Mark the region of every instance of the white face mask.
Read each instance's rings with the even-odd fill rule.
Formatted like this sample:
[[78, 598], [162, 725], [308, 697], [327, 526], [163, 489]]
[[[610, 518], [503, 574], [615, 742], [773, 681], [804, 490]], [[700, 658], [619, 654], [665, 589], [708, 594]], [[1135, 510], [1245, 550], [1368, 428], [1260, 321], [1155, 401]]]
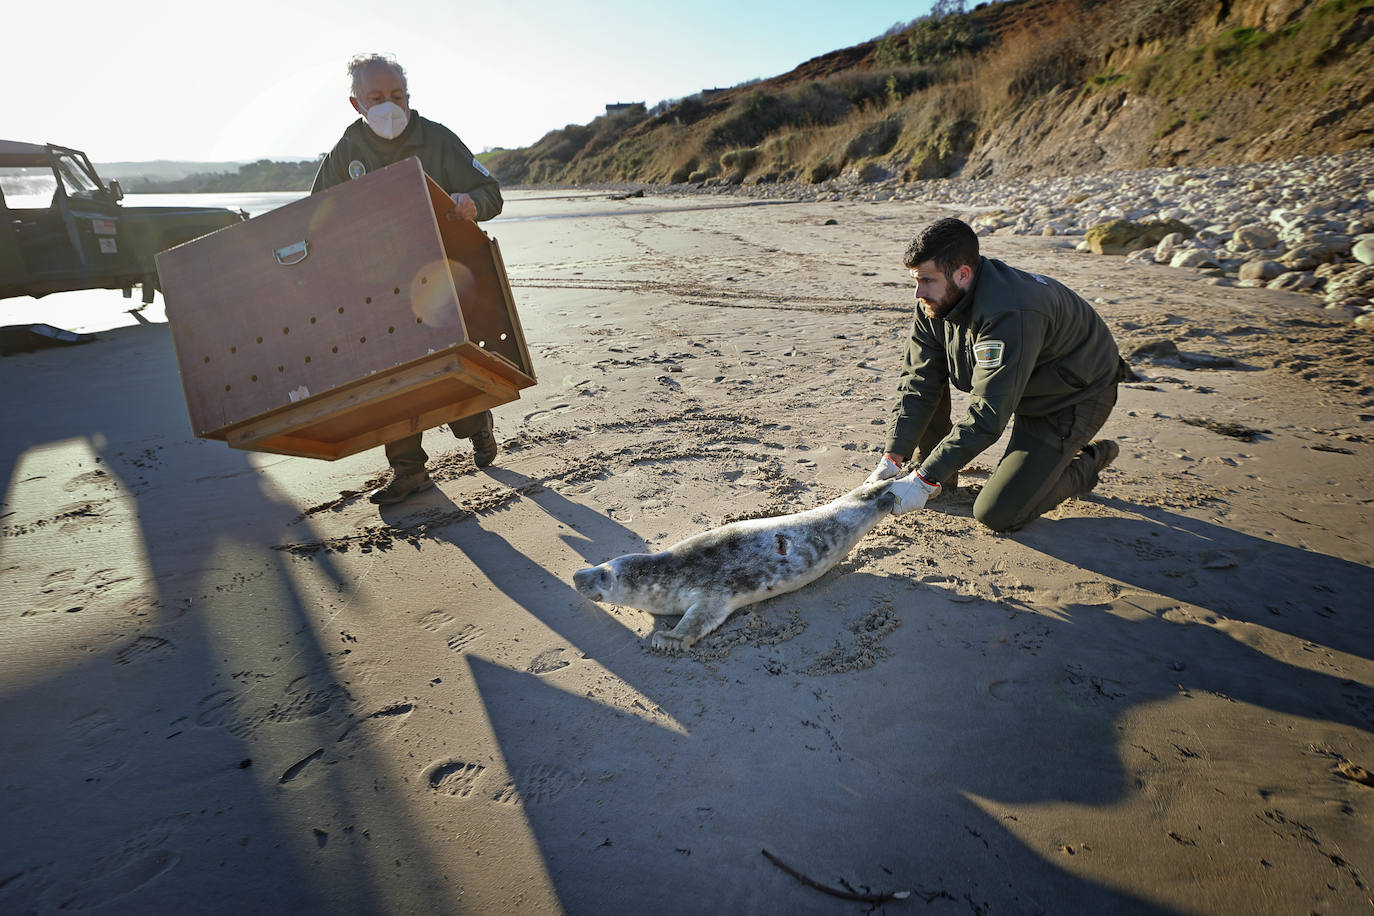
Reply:
[[408, 113], [392, 101], [384, 101], [373, 106], [365, 111], [365, 117], [372, 130], [381, 137], [387, 139], [393, 139], [401, 134], [407, 126], [408, 120]]

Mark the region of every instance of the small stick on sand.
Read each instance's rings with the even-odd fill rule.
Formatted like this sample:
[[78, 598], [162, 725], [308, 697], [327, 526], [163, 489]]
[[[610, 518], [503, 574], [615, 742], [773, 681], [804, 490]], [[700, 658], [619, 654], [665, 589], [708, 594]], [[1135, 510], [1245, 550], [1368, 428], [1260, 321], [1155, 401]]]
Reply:
[[778, 867], [804, 884], [827, 894], [846, 900], [873, 903], [879, 903], [909, 898], [911, 891], [899, 891], [876, 894], [862, 894], [844, 890], [823, 884], [800, 872], [781, 860], [766, 849], [761, 849], [762, 854]]

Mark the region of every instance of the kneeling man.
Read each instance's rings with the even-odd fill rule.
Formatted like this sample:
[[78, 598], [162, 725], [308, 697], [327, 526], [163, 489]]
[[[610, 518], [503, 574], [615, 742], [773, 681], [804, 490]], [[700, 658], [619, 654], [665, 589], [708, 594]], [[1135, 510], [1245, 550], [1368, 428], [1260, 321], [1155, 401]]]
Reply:
[[[943, 218], [924, 229], [909, 245], [903, 262], [917, 282], [917, 305], [906, 347], [897, 400], [889, 422], [885, 456], [870, 481], [897, 475], [914, 453], [918, 455], [918, 474], [930, 497], [957, 484], [958, 471], [998, 440], [1014, 415], [1015, 421], [1007, 450], [974, 503], [974, 518], [995, 531], [1015, 531], [1066, 499], [1093, 490], [1101, 470], [1117, 457], [1120, 448], [1110, 439], [1091, 441], [1112, 412], [1124, 366], [1109, 328], [1087, 302], [1059, 282], [980, 255], [977, 233], [959, 219]], [[967, 415], [953, 425], [949, 384], [971, 394]]]

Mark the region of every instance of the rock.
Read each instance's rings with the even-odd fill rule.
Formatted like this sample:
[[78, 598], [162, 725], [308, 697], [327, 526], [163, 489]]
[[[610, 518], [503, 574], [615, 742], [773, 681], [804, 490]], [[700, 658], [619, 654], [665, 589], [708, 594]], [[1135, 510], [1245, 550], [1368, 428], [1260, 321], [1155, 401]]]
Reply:
[[1232, 235], [1232, 246], [1237, 251], [1260, 249], [1269, 249], [1277, 246], [1279, 239], [1277, 233], [1267, 227], [1260, 224], [1250, 224], [1236, 229]]
[[1366, 236], [1356, 241], [1351, 250], [1352, 256], [1358, 261], [1367, 265], [1374, 265], [1374, 237]]
[[1303, 242], [1292, 247], [1278, 259], [1292, 270], [1311, 270], [1324, 263], [1328, 263], [1332, 258], [1324, 255], [1325, 249], [1322, 245], [1309, 242]]
[[1255, 280], [1267, 282], [1274, 279], [1286, 271], [1284, 265], [1272, 260], [1262, 260], [1258, 261], [1251, 261], [1241, 265], [1238, 271], [1238, 278], [1241, 282]]
[[1351, 270], [1344, 271], [1329, 278], [1325, 287], [1326, 298], [1330, 301], [1339, 301], [1349, 297], [1359, 297], [1367, 299], [1374, 299], [1374, 265], [1364, 265]]
[[1191, 238], [1195, 231], [1186, 224], [1178, 221], [1137, 223], [1122, 219], [1115, 219], [1089, 227], [1085, 237], [1089, 249], [1098, 254], [1124, 254], [1143, 247], [1156, 245], [1168, 234], [1177, 232]]
[[1176, 249], [1180, 248], [1187, 239], [1182, 233], [1174, 232], [1163, 237], [1158, 243], [1154, 250], [1154, 259], [1156, 263], [1166, 264], [1170, 262]]
[[1313, 246], [1313, 255], [1325, 263], [1345, 256], [1350, 253], [1354, 241], [1352, 237], [1337, 233], [1328, 233], [1316, 231], [1309, 233], [1306, 243]]
[[1204, 248], [1190, 248], [1183, 251], [1174, 252], [1174, 256], [1169, 259], [1169, 267], [1216, 267], [1217, 263], [1212, 257], [1212, 253]]
[[1268, 288], [1277, 290], [1298, 291], [1308, 289], [1316, 285], [1318, 281], [1316, 277], [1310, 273], [1303, 271], [1289, 271], [1278, 276], [1267, 284]]
[[1152, 248], [1145, 248], [1129, 253], [1125, 259], [1125, 263], [1140, 263], [1153, 264], [1158, 263], [1155, 255], [1156, 249]]

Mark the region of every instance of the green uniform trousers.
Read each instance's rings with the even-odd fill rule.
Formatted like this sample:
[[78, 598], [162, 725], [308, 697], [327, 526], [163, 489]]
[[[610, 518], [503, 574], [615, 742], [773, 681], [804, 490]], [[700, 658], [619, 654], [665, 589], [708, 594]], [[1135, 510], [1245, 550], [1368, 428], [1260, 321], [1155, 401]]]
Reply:
[[[422, 446], [423, 433], [417, 433], [385, 445], [385, 455], [396, 476], [400, 477], [423, 472], [428, 456]], [[462, 439], [474, 437], [484, 428], [490, 429], [494, 421], [490, 410], [449, 423], [449, 427], [456, 438]]]
[[[1104, 425], [1117, 401], [1117, 384], [1109, 384], [1083, 401], [1042, 417], [1015, 416], [1008, 448], [974, 503], [974, 518], [995, 531], [1015, 531], [1067, 499], [1093, 489], [1098, 484], [1098, 456], [1081, 451]], [[918, 463], [952, 430], [950, 393], [947, 385], [929, 424], [918, 441]]]

